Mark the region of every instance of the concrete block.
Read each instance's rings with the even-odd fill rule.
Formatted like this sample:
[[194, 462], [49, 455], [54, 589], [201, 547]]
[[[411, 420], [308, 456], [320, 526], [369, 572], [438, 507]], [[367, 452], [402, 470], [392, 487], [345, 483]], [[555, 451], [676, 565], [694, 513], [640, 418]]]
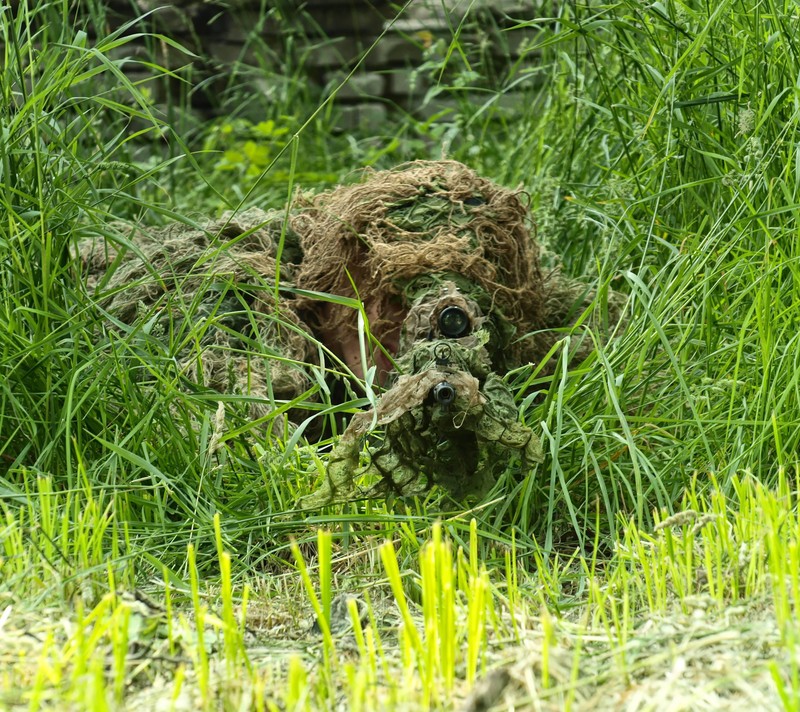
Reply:
[[514, 58], [530, 53], [538, 38], [539, 32], [536, 28], [531, 26], [507, 31], [501, 31], [497, 39], [496, 46], [503, 51], [503, 56], [508, 56]]
[[248, 11], [238, 11], [232, 15], [223, 36], [216, 35], [216, 39], [224, 39], [225, 42], [245, 44], [252, 39], [253, 33], [259, 30], [266, 31], [269, 23], [260, 12]]
[[490, 92], [464, 92], [455, 97], [452, 93], [442, 93], [424, 105], [409, 105], [408, 110], [421, 120], [426, 120], [445, 111], [450, 115], [461, 112], [466, 108], [471, 114], [480, 109], [495, 114], [499, 113], [506, 117], [511, 117], [523, 113], [529, 103], [530, 98], [528, 93], [507, 92], [500, 94], [494, 94]]
[[359, 47], [353, 39], [341, 38], [310, 48], [304, 56], [304, 63], [310, 67], [321, 67], [327, 69], [333, 69], [342, 67], [347, 65], [355, 59], [359, 54]]
[[421, 40], [416, 44], [413, 38], [397, 35], [387, 35], [372, 51], [366, 61], [368, 67], [380, 67], [401, 66], [408, 63], [418, 64], [422, 61], [424, 48]]
[[272, 64], [272, 58], [267, 56], [256, 46], [223, 40], [221, 41], [211, 41], [204, 44], [204, 52], [214, 61], [227, 65], [242, 64], [257, 67]]
[[414, 76], [411, 69], [407, 68], [397, 68], [387, 72], [389, 94], [396, 99], [401, 99], [417, 101], [422, 99], [430, 86], [430, 80], [426, 77], [419, 74]]
[[355, 131], [378, 132], [385, 127], [388, 117], [387, 107], [383, 104], [374, 102], [340, 107], [335, 118], [337, 127], [344, 131]]
[[448, 12], [441, 2], [429, 2], [425, 0], [419, 0], [411, 6], [404, 15], [394, 20], [390, 28], [394, 31], [409, 34], [420, 31], [434, 31], [438, 29], [449, 29]]
[[147, 20], [156, 31], [169, 35], [178, 34], [190, 34], [193, 29], [193, 23], [189, 3], [179, 3], [163, 4], [153, 0], [137, 0], [136, 5], [142, 13], [149, 13]]
[[350, 4], [345, 6], [335, 7], [329, 7], [324, 10], [308, 10], [308, 13], [328, 37], [336, 37], [341, 36], [372, 40], [379, 34], [386, 20], [386, 16], [367, 6], [356, 7]]
[[[337, 93], [337, 101], [353, 101], [368, 98], [383, 98], [386, 92], [386, 76], [373, 72], [366, 72], [353, 75]], [[326, 76], [327, 84], [332, 88], [339, 85], [345, 79], [346, 74], [342, 72], [335, 72]]]

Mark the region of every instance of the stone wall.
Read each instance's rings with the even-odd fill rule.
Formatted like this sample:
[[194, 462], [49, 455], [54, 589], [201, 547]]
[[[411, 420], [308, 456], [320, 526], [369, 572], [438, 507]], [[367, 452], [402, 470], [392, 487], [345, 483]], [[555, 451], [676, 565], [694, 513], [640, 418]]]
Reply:
[[542, 23], [543, 6], [552, 18], [554, 5], [539, 0], [414, 0], [400, 13], [401, 3], [379, 0], [233, 0], [223, 3], [186, 0], [165, 5], [157, 0], [112, 1], [109, 5], [109, 30], [140, 16], [140, 27], [174, 39], [197, 57], [191, 58], [167, 44], [150, 38], [120, 50], [133, 58], [127, 70], [134, 79], [146, 79], [149, 70], [135, 59], [147, 60], [155, 51], [157, 61], [175, 71], [178, 79], [153, 85], [158, 104], [178, 96], [203, 118], [217, 114], [238, 115], [256, 120], [270, 103], [285, 105], [286, 94], [319, 103], [336, 90], [332, 121], [345, 131], [358, 127], [373, 130], [397, 110], [427, 118], [460, 102], [491, 103], [493, 108], [514, 112], [517, 92], [536, 83], [537, 54], [532, 48]]

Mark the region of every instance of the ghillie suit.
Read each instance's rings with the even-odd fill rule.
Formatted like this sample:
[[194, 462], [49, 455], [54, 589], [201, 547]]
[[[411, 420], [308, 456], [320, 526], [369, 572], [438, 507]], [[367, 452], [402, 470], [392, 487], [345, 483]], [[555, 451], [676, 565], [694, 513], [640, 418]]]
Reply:
[[[370, 325], [372, 333], [392, 353], [403, 353], [399, 342], [401, 327], [411, 305], [420, 297], [436, 291], [443, 281], [450, 280], [482, 309], [491, 338], [486, 347], [494, 370], [503, 373], [524, 363], [538, 363], [564, 335], [563, 330], [573, 325], [596, 295], [583, 284], [556, 271], [545, 274], [541, 268], [533, 221], [520, 191], [506, 190], [456, 161], [415, 161], [387, 171], [366, 173], [363, 182], [337, 188], [295, 202], [291, 226], [298, 236], [304, 256], [297, 275], [297, 286], [307, 290], [358, 297], [364, 302], [379, 301]], [[357, 314], [351, 309], [333, 304], [322, 310], [314, 299], [299, 299], [296, 305], [304, 321], [322, 335], [357, 334]], [[590, 339], [576, 339], [570, 353], [572, 359], [583, 360], [593, 347]], [[612, 299], [608, 305], [610, 325], [620, 318], [620, 305]], [[542, 372], [551, 373], [556, 363], [553, 357]], [[596, 319], [586, 326], [596, 329], [601, 326]]]
[[[564, 333], [595, 297], [581, 284], [554, 273], [543, 275], [530, 214], [519, 193], [504, 189], [455, 161], [418, 161], [387, 171], [366, 173], [363, 182], [334, 188], [314, 196], [298, 195], [288, 211], [270, 214], [255, 210], [191, 228], [182, 225], [135, 235], [136, 248], [117, 260], [109, 278], [100, 277], [116, 256], [96, 249], [82, 251], [92, 281], [103, 286], [105, 307], [123, 322], [132, 323], [143, 311], [174, 333], [187, 313], [173, 308], [176, 293], [208, 322], [201, 341], [204, 384], [222, 390], [254, 395], [265, 419], [278, 402], [296, 400], [311, 386], [305, 364], [321, 365], [319, 341], [360, 376], [373, 364], [391, 371], [391, 361], [375, 349], [360, 364], [358, 311], [313, 293], [360, 298], [372, 333], [396, 362], [400, 375], [372, 413], [356, 415], [331, 460], [331, 469], [321, 491], [305, 502], [315, 506], [348, 493], [358, 464], [359, 440], [370, 427], [386, 426], [388, 445], [372, 451], [375, 470], [383, 479], [376, 490], [412, 494], [439, 483], [458, 495], [485, 490], [497, 473], [486, 462], [508, 463], [503, 451], [518, 450], [534, 461], [539, 443], [526, 427], [516, 423], [516, 411], [501, 375], [528, 363], [541, 364], [543, 374], [552, 372], [556, 359], [547, 356]], [[454, 387], [453, 403], [430, 414], [431, 383], [439, 377]], [[430, 359], [431, 348], [440, 342], [450, 344], [449, 366]], [[189, 377], [196, 376], [197, 349], [178, 355]], [[591, 338], [569, 352], [577, 359], [589, 354]], [[610, 303], [611, 323], [620, 316]], [[422, 457], [433, 448], [438, 454]]]

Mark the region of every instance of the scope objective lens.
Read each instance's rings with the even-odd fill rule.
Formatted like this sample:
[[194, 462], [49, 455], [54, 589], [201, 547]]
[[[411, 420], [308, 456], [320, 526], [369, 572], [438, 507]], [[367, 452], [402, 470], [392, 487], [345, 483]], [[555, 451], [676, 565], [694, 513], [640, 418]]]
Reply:
[[469, 333], [470, 327], [470, 320], [465, 310], [458, 306], [452, 305], [444, 308], [440, 313], [438, 319], [439, 330], [445, 338], [460, 338]]

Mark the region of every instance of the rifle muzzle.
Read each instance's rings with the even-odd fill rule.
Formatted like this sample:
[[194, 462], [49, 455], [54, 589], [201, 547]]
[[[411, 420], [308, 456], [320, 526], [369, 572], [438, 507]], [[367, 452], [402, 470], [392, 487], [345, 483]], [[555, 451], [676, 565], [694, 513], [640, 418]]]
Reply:
[[447, 381], [441, 381], [433, 387], [431, 393], [435, 402], [442, 406], [448, 406], [452, 404], [456, 397], [456, 390], [454, 386]]

